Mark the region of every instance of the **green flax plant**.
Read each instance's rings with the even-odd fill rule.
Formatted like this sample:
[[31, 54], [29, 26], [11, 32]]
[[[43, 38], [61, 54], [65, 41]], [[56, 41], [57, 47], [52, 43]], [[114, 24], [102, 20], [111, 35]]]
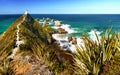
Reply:
[[101, 68], [108, 62], [113, 59], [117, 51], [119, 51], [119, 41], [118, 34], [112, 33], [111, 34], [111, 29], [107, 29], [109, 30], [106, 30], [105, 34], [102, 35], [100, 39], [94, 30], [97, 40], [94, 40], [85, 35], [84, 35], [82, 39], [84, 43], [84, 46], [77, 47], [76, 52], [74, 56], [75, 70], [76, 74], [85, 75], [98, 75], [102, 69]]

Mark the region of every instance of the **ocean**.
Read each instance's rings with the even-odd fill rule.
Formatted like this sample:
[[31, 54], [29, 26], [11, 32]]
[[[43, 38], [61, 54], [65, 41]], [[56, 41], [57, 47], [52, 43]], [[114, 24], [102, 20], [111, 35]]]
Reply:
[[[46, 19], [50, 18], [49, 19], [49, 26], [50, 26], [55, 29], [59, 28], [55, 26], [54, 22], [52, 22], [52, 19], [57, 20], [59, 20], [61, 23], [61, 28], [63, 28], [69, 33], [67, 34], [54, 34], [52, 35], [54, 39], [58, 41], [60, 47], [64, 50], [70, 51], [71, 52], [75, 52], [76, 48], [76, 45], [73, 45], [72, 42], [73, 41], [69, 42], [68, 41], [68, 36], [71, 36], [76, 39], [77, 43], [77, 47], [78, 45], [80, 48], [81, 44], [84, 48], [84, 43], [81, 38], [83, 34], [85, 34], [91, 38], [91, 39], [95, 40], [97, 39], [94, 33], [94, 29], [98, 35], [99, 38], [101, 38], [101, 36], [104, 32], [105, 34], [106, 29], [111, 28], [112, 26], [112, 31], [110, 32], [118, 32], [119, 34], [120, 30], [120, 15], [114, 14], [109, 15], [111, 14], [32, 14], [30, 15], [34, 18], [39, 18], [39, 23], [42, 25], [41, 23], [43, 23], [43, 18]], [[0, 15], [0, 34], [2, 34], [16, 19], [21, 16], [20, 14], [18, 15]]]
[[[92, 34], [93, 30], [96, 30], [100, 35], [104, 33], [106, 29], [110, 28], [111, 26], [112, 28], [112, 32], [120, 32], [120, 15], [118, 14], [32, 14], [30, 15], [34, 18], [40, 18], [38, 19], [46, 18], [50, 18], [52, 19], [61, 21], [61, 24], [65, 24], [64, 25], [63, 27], [67, 29], [70, 33], [69, 35], [76, 37], [80, 37], [85, 33], [89, 35], [90, 37]], [[13, 22], [20, 16], [21, 16], [20, 14], [18, 15], [0, 15], [0, 34], [4, 32], [12, 23]], [[53, 25], [49, 25], [54, 28], [54, 25], [52, 24]]]

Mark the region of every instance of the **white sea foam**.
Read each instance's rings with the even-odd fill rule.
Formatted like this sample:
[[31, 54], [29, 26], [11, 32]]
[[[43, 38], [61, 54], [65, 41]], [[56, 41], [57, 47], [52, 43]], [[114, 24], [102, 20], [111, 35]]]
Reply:
[[54, 22], [48, 22], [49, 25], [54, 25]]
[[[48, 25], [54, 25], [54, 22], [48, 22], [47, 26]], [[41, 24], [45, 23], [43, 21], [39, 21], [40, 25]]]
[[55, 26], [51, 27], [55, 29], [61, 28], [65, 29], [69, 34], [77, 32], [71, 28], [70, 29], [70, 25], [66, 24], [61, 24], [61, 26], [59, 27]]
[[70, 34], [71, 33], [75, 33], [75, 31], [69, 27], [71, 26], [67, 24], [64, 24], [60, 27], [63, 28]]
[[[77, 38], [77, 45], [73, 45], [72, 42], [68, 42], [68, 36], [65, 34], [53, 34], [52, 37], [59, 42], [60, 46], [61, 47], [65, 50], [69, 50], [71, 52], [75, 52], [76, 48], [76, 46], [80, 46], [80, 45], [84, 46], [84, 44], [80, 38]], [[51, 27], [55, 29], [61, 28], [65, 29], [68, 33], [69, 34], [78, 32], [73, 29], [69, 27], [71, 26], [67, 24], [61, 24], [61, 26], [60, 27], [56, 26]]]
[[77, 45], [82, 45], [84, 48], [84, 43], [82, 39], [81, 38], [77, 38]]
[[38, 22], [43, 24], [43, 22], [40, 21]]
[[71, 48], [70, 46], [71, 52], [75, 53], [73, 52], [76, 52], [77, 47], [81, 48], [82, 47], [80, 46], [85, 47], [84, 43], [81, 38], [77, 38], [77, 45], [73, 45], [71, 42]]
[[90, 38], [93, 40], [97, 41], [97, 36], [96, 38], [95, 31], [96, 33], [97, 34], [99, 39], [101, 38], [100, 34], [103, 32], [98, 31], [95, 29], [94, 29], [89, 32], [88, 33]]
[[60, 46], [61, 47], [65, 50], [69, 50], [69, 51], [74, 53], [76, 50], [76, 46], [80, 47], [81, 46], [85, 47], [84, 46], [84, 45], [83, 41], [79, 38], [77, 38], [77, 45], [73, 45], [72, 42], [68, 42], [68, 37], [64, 34], [53, 34], [52, 37], [59, 42]]
[[[80, 37], [77, 37], [77, 45], [73, 45], [72, 42], [68, 42], [68, 36], [65, 34], [53, 34], [52, 37], [59, 42], [60, 46], [61, 47], [65, 50], [67, 50], [67, 49], [71, 51], [71, 52], [75, 52], [76, 48], [76, 46], [79, 47], [83, 46], [84, 47], [85, 47], [84, 43]], [[61, 24], [61, 26], [60, 27], [56, 26], [51, 27], [55, 29], [61, 28], [65, 29], [68, 33], [69, 34], [74, 33], [78, 33], [79, 28], [70, 28], [70, 25], [66, 24]], [[100, 34], [102, 33], [96, 30], [91, 30], [92, 31], [88, 32], [90, 38], [94, 40], [97, 40], [96, 36], [94, 32], [95, 31], [96, 31], [96, 33], [100, 39]], [[75, 30], [76, 30], [76, 31], [75, 32]]]
[[[73, 45], [72, 42], [68, 42], [68, 38], [67, 35], [64, 34], [53, 34], [53, 38], [56, 39], [59, 43], [61, 47], [65, 47], [63, 48], [64, 50], [69, 49], [71, 52], [75, 52], [77, 47], [81, 48], [81, 45], [82, 47], [85, 48], [85, 46], [83, 40], [80, 37], [77, 37], [77, 45]], [[60, 27], [54, 26], [53, 28], [55, 29], [62, 28], [65, 29], [68, 32], [69, 35], [70, 33], [77, 33], [77, 31], [75, 31], [76, 29], [73, 30], [73, 29], [70, 28], [70, 25], [67, 24], [61, 24], [61, 26]], [[89, 32], [88, 32], [89, 36], [92, 40], [97, 41], [97, 38], [94, 31], [96, 31], [96, 33], [98, 36], [99, 39], [102, 37], [100, 35], [103, 32], [98, 31], [94, 29]], [[66, 42], [61, 42], [61, 40]], [[76, 47], [76, 46], [78, 46]]]
[[53, 34], [52, 37], [57, 40], [63, 40], [68, 41], [67, 38], [68, 37], [64, 34]]

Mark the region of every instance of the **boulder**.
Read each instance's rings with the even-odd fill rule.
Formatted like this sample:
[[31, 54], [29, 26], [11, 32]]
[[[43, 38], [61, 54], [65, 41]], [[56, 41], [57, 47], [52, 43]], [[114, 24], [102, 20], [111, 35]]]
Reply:
[[58, 28], [56, 31], [56, 33], [63, 34], [65, 34], [69, 32], [65, 31], [66, 30], [62, 28]]
[[51, 22], [54, 22], [54, 19], [51, 19]]
[[56, 20], [58, 21], [55, 21], [55, 25], [58, 27], [62, 26], [61, 25], [60, 21]]
[[72, 44], [75, 45], [77, 44], [77, 39], [75, 37], [72, 41]]
[[44, 19], [43, 26], [45, 26], [49, 23], [45, 20]]
[[68, 39], [69, 42], [73, 40], [72, 36], [69, 36]]

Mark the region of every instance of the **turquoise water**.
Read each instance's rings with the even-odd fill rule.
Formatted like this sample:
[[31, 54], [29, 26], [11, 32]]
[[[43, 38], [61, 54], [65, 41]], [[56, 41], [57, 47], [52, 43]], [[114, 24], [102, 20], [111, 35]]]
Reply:
[[[32, 17], [37, 18], [38, 18], [42, 19], [43, 17], [46, 18], [48, 17], [56, 20], [60, 20], [62, 24], [66, 24], [70, 26], [68, 27], [75, 32], [71, 33], [70, 34], [70, 35], [78, 37], [82, 35], [84, 33], [88, 33], [92, 31], [94, 29], [102, 34], [106, 29], [112, 27], [112, 31], [115, 32], [120, 32], [120, 15], [95, 15], [97, 14], [93, 15], [87, 15], [83, 14], [85, 15], [77, 14], [78, 15], [72, 14], [67, 15], [65, 14], [32, 14]], [[16, 21], [14, 20], [16, 19], [21, 15], [0, 15], [0, 33], [3, 33], [12, 23], [12, 22]], [[52, 25], [51, 25], [52, 27], [54, 26]]]
[[0, 15], [0, 35], [2, 33], [14, 22], [20, 15]]

